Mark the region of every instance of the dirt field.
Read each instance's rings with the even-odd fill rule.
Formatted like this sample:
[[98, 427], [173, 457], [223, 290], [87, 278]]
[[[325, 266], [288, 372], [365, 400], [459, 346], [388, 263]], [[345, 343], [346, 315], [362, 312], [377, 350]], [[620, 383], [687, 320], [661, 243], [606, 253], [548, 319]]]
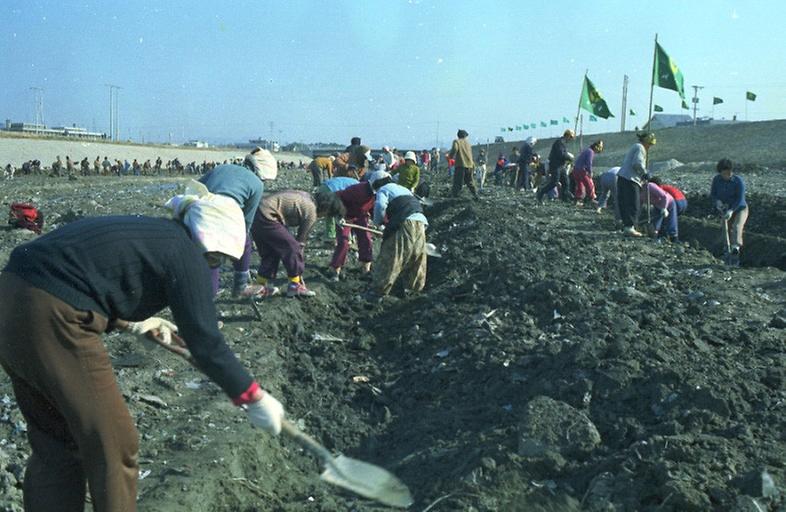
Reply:
[[[491, 186], [481, 202], [448, 198], [444, 175], [433, 178], [435, 205], [427, 210], [430, 239], [445, 255], [430, 261], [427, 290], [413, 298], [391, 297], [373, 306], [358, 297], [369, 285], [351, 263], [344, 282], [330, 283], [325, 270], [330, 254], [319, 224], [307, 249], [306, 282], [319, 293], [311, 300], [274, 298], [260, 304], [263, 320], [257, 322], [249, 305], [220, 295], [217, 302], [228, 342], [263, 384], [283, 401], [291, 418], [333, 450], [389, 468], [409, 486], [416, 501], [411, 510], [451, 511], [574, 510], [607, 511], [782, 510], [786, 464], [786, 264], [784, 171], [758, 165], [742, 177], [755, 180], [742, 269], [730, 269], [718, 260], [720, 229], [705, 196], [713, 173], [704, 163], [720, 156], [706, 153], [663, 175], [688, 191], [691, 204], [681, 226], [684, 244], [622, 239], [609, 215], [561, 204], [536, 206], [533, 195]], [[288, 439], [275, 439], [251, 429], [244, 415], [200, 374], [169, 353], [145, 351], [131, 336], [114, 334], [106, 338], [119, 381], [141, 434], [140, 510], [195, 511], [368, 511], [385, 509], [318, 481], [318, 464]], [[161, 216], [163, 203], [183, 180], [128, 177], [82, 179], [32, 178], [3, 183], [0, 205], [32, 198], [47, 215], [47, 230], [86, 215], [133, 213]], [[5, 375], [0, 377], [0, 510], [21, 510], [20, 482], [28, 449], [21, 420]], [[0, 232], [0, 261], [6, 261], [11, 248], [32, 236], [20, 230]], [[303, 171], [285, 171], [272, 188], [307, 187], [311, 178]]]

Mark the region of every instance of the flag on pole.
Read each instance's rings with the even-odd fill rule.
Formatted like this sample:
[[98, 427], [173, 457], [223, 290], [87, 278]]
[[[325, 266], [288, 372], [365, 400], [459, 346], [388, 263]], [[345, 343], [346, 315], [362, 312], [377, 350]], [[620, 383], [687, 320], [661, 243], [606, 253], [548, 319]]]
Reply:
[[655, 59], [653, 73], [653, 83], [659, 87], [677, 91], [681, 98], [685, 99], [684, 88], [684, 78], [675, 61], [669, 57], [660, 45], [656, 41]]
[[721, 104], [724, 102], [723, 99], [722, 99], [718, 97], [713, 97], [713, 105]]
[[597, 121], [597, 117], [593, 116], [595, 115], [590, 114], [589, 117], [589, 121], [594, 122], [596, 122]]
[[665, 110], [662, 107], [656, 104], [655, 104], [653, 109], [655, 113], [656, 112], [662, 112]]
[[522, 129], [523, 128], [519, 125], [516, 125], [515, 129], [517, 130], [515, 131], [521, 131]]
[[501, 132], [504, 132], [502, 133], [506, 132], [506, 130], [503, 126], [503, 128], [501, 128]]
[[634, 110], [633, 109], [629, 109], [629, 115], [631, 116], [635, 116], [636, 114]]
[[606, 119], [610, 117], [615, 117], [610, 112], [605, 100], [586, 75], [583, 85], [580, 103], [580, 107], [597, 116]]
[[513, 127], [509, 127], [506, 129], [510, 132], [514, 131], [514, 128]]
[[683, 100], [681, 103], [681, 108], [684, 109], [689, 110], [689, 107], [685, 101]]
[[755, 101], [757, 96], [757, 95], [752, 92], [748, 91], [746, 93], [746, 100], [751, 101]]
[[560, 123], [556, 120], [550, 120], [550, 125], [557, 125]]
[[546, 127], [548, 126], [547, 123], [546, 123], [542, 121], [540, 123], [541, 127]]
[[570, 123], [570, 121], [567, 117], [563, 117], [563, 123]]

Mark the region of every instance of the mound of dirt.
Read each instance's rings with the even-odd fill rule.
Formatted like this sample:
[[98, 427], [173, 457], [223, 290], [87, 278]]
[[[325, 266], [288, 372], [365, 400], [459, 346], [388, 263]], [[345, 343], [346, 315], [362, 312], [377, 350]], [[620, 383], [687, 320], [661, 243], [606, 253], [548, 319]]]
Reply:
[[[609, 215], [560, 203], [537, 206], [532, 195], [491, 186], [481, 202], [447, 197], [446, 176], [433, 177], [436, 205], [427, 209], [429, 238], [444, 255], [429, 261], [428, 285], [422, 294], [404, 297], [400, 289], [380, 303], [367, 303], [361, 296], [368, 284], [353, 261], [347, 265], [345, 281], [331, 283], [326, 268], [331, 248], [317, 240], [322, 232], [318, 225], [307, 248], [306, 282], [319, 294], [311, 300], [274, 298], [261, 303], [261, 322], [246, 303], [220, 295], [217, 301], [227, 341], [262, 383], [284, 402], [290, 418], [332, 450], [386, 467], [403, 480], [414, 493], [414, 510], [723, 510], [782, 507], [786, 466], [786, 353], [783, 324], [777, 321], [786, 307], [786, 275], [772, 267], [726, 268], [705, 243], [672, 244], [622, 238]], [[316, 462], [286, 438], [274, 439], [250, 430], [244, 417], [202, 375], [170, 354], [142, 351], [130, 336], [113, 334], [107, 340], [119, 381], [141, 434], [140, 510], [380, 510], [376, 505], [319, 482]], [[69, 212], [163, 214], [157, 206], [172, 190], [142, 188], [171, 183], [164, 178], [93, 178], [90, 193], [62, 181], [15, 180], [4, 196], [38, 196], [43, 210], [66, 223]], [[0, 485], [13, 490], [0, 506], [20, 507], [18, 467], [28, 451], [7, 379], [0, 377], [0, 396], [9, 396], [0, 424]], [[275, 186], [308, 188], [305, 173], [284, 173]], [[775, 198], [755, 197], [756, 215], [774, 215]], [[13, 231], [0, 234], [2, 259], [19, 239]], [[701, 222], [702, 199], [691, 197]], [[232, 271], [221, 275], [228, 287]]]

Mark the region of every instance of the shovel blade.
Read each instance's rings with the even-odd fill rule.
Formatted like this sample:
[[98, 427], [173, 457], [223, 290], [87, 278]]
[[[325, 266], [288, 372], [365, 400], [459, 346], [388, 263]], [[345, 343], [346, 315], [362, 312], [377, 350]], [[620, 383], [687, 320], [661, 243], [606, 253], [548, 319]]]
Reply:
[[341, 455], [327, 462], [321, 477], [324, 481], [351, 491], [362, 496], [393, 507], [406, 508], [412, 504], [412, 499], [409, 488], [391, 473], [378, 466]]
[[426, 243], [426, 252], [428, 256], [433, 257], [441, 258], [443, 256], [442, 255], [434, 244], [430, 243]]

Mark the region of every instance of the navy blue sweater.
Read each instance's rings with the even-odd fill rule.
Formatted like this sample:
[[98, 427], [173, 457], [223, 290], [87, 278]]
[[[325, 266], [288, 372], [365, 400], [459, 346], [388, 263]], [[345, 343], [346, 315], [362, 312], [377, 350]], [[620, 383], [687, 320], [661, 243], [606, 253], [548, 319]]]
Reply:
[[200, 368], [232, 398], [239, 397], [254, 381], [226, 344], [218, 328], [208, 266], [200, 248], [190, 237], [186, 227], [175, 220], [137, 216], [109, 216], [83, 219], [64, 226], [14, 249], [4, 270], [15, 274], [32, 285], [49, 293], [77, 309], [97, 312], [110, 320], [142, 321], [169, 306], [179, 331]]

